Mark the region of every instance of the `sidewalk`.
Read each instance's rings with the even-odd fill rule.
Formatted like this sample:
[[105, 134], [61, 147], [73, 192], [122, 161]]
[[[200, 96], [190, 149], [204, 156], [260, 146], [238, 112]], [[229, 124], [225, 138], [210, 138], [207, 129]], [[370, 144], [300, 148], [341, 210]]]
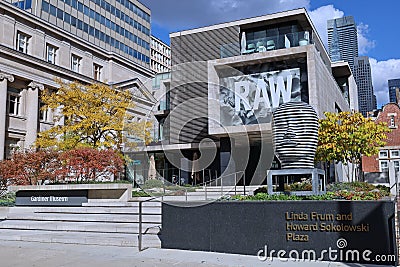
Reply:
[[278, 261], [270, 262], [261, 262], [254, 256], [250, 256], [203, 252], [159, 249], [148, 249], [139, 253], [136, 248], [117, 247], [105, 246], [97, 246], [49, 243], [35, 243], [15, 241], [2, 241], [0, 245], [0, 265], [3, 267], [28, 267], [32, 266], [49, 267], [108, 267], [143, 266], [148, 267], [158, 266], [162, 267], [177, 266], [193, 267], [198, 266], [209, 266], [214, 267], [219, 266], [275, 266], [282, 267], [286, 266], [313, 267], [330, 267], [361, 266], [378, 266], [376, 265], [367, 265], [321, 262], [282, 262]]

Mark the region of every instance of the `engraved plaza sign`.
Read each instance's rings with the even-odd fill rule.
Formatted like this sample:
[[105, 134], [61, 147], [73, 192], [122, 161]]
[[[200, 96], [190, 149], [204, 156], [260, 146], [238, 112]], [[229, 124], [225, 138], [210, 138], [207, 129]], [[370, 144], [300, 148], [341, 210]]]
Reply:
[[161, 240], [162, 248], [194, 250], [253, 255], [258, 256], [260, 260], [267, 261], [281, 260], [286, 262], [304, 260], [314, 261], [318, 260], [325, 261], [351, 262], [390, 265], [394, 264], [397, 260], [394, 218], [395, 208], [395, 201], [340, 201], [227, 201], [215, 202], [199, 207], [184, 208], [168, 203], [162, 203], [163, 214]]

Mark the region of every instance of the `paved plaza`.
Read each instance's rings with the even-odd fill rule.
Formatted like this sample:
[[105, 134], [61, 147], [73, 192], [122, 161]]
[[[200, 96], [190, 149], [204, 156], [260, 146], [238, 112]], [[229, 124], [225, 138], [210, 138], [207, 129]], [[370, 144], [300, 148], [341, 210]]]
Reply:
[[347, 264], [341, 263], [317, 262], [280, 262], [282, 261], [265, 262], [259, 261], [256, 256], [251, 256], [204, 252], [172, 250], [153, 248], [138, 252], [137, 248], [127, 247], [105, 246], [95, 246], [87, 245], [46, 243], [13, 241], [1, 241], [0, 248], [1, 267], [28, 267], [32, 266], [49, 267], [96, 267], [155, 266], [165, 267], [174, 266], [279, 266], [290, 266], [311, 267], [316, 266], [325, 267], [366, 266], [378, 266], [376, 265]]

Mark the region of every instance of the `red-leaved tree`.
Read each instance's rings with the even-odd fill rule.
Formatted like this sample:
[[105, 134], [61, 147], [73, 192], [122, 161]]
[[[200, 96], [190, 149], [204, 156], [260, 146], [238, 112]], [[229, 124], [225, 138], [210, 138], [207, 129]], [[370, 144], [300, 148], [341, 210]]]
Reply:
[[63, 170], [65, 176], [67, 176], [76, 181], [92, 181], [101, 177], [108, 179], [117, 174], [123, 169], [124, 161], [121, 155], [117, 152], [110, 149], [104, 150], [100, 150], [92, 148], [79, 148], [64, 152], [60, 155], [64, 165]]
[[0, 179], [2, 179], [2, 185], [32, 185], [37, 184], [38, 180], [48, 180], [52, 181], [56, 179], [62, 174], [61, 170], [60, 153], [53, 150], [41, 150], [37, 151], [16, 151], [12, 154], [11, 158], [0, 162]]

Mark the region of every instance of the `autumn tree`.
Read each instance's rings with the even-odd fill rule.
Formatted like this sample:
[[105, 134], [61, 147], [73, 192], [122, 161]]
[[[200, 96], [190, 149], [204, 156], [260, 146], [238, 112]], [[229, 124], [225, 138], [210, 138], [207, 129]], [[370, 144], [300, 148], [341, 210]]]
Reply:
[[111, 149], [101, 150], [93, 148], [77, 148], [62, 153], [60, 158], [63, 163], [63, 171], [66, 176], [73, 180], [82, 182], [85, 181], [94, 181], [101, 177], [103, 178], [110, 179], [121, 171], [123, 167], [124, 161], [119, 153]]
[[56, 92], [45, 91], [41, 98], [44, 104], [43, 109], [52, 109], [54, 111], [54, 120], [55, 126], [46, 131], [40, 132], [35, 145], [40, 148], [55, 147], [61, 150], [67, 150], [80, 147], [105, 148], [112, 148], [116, 149], [127, 141], [126, 136], [134, 136], [141, 140], [150, 141], [150, 130], [151, 124], [148, 122], [139, 122], [133, 121], [133, 117], [130, 111], [134, 108], [132, 96], [129, 91], [120, 91], [104, 84], [97, 84], [85, 85], [75, 82], [66, 84], [58, 80], [60, 87]]
[[[386, 134], [391, 130], [383, 123], [376, 123], [369, 118], [365, 118], [361, 113], [345, 112], [336, 113], [324, 112], [325, 118], [319, 120], [319, 134], [318, 145], [316, 155], [316, 160], [321, 161], [329, 161], [339, 162], [348, 167], [350, 162], [352, 167], [350, 178], [354, 180], [353, 174], [355, 170], [355, 166], [360, 166], [362, 155], [369, 156], [375, 155], [379, 152], [379, 148], [385, 145]], [[360, 172], [355, 176], [360, 180]], [[347, 172], [350, 172], [349, 167]]]
[[34, 185], [40, 180], [54, 180], [61, 176], [61, 164], [59, 156], [60, 156], [59, 152], [52, 150], [45, 150], [44, 149], [37, 151], [14, 151], [11, 158], [0, 162], [0, 176], [3, 184], [22, 185]]

